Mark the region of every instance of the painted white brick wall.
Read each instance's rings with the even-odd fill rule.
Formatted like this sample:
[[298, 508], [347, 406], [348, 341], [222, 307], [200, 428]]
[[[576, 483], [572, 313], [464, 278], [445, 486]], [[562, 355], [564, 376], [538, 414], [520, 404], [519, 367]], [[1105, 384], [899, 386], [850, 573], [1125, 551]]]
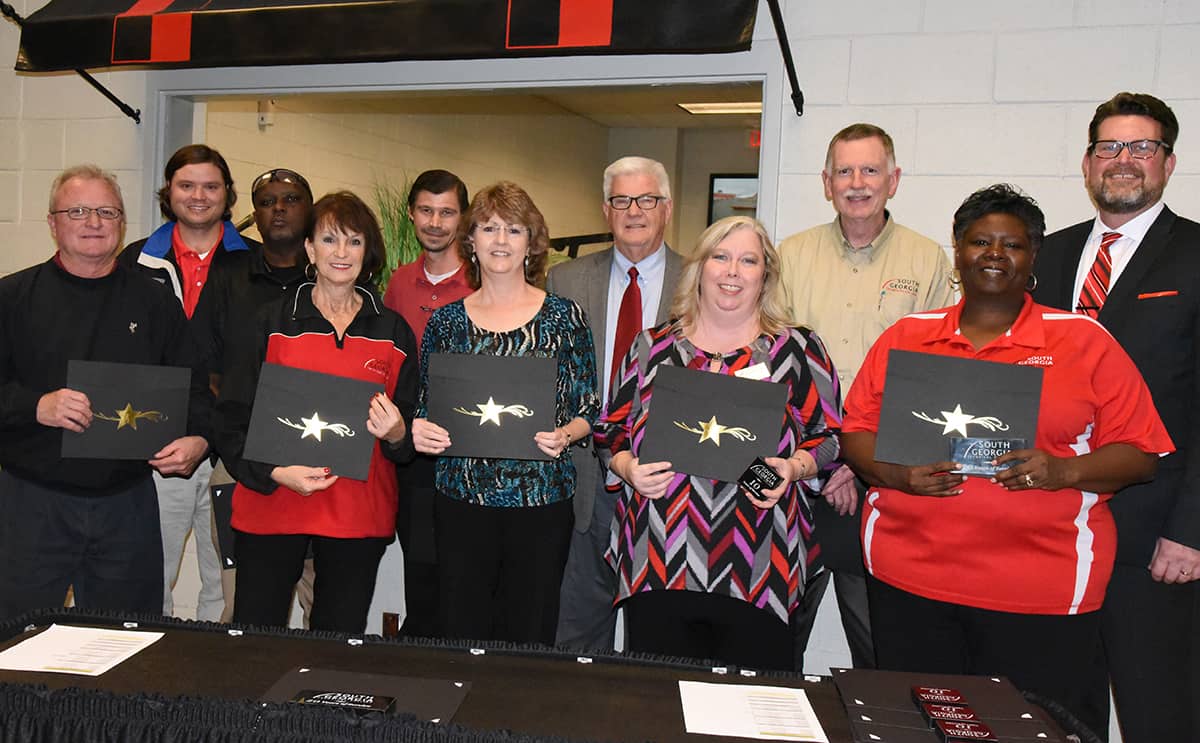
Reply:
[[[1165, 197], [1180, 214], [1200, 218], [1200, 66], [1194, 50], [1200, 46], [1200, 1], [1187, 0], [1017, 0], [1003, 4], [956, 0], [865, 0], [852, 4], [810, 0], [789, 0], [785, 14], [807, 107], [803, 119], [792, 113], [785, 84], [782, 105], [763, 114], [782, 128], [776, 218], [771, 228], [779, 238], [832, 217], [818, 182], [827, 139], [841, 126], [861, 119], [881, 124], [894, 135], [904, 176], [892, 208], [898, 219], [947, 245], [952, 211], [971, 190], [998, 181], [1012, 181], [1041, 202], [1051, 228], [1066, 226], [1093, 214], [1078, 174], [1088, 118], [1097, 103], [1124, 88], [1164, 96], [1182, 121], [1178, 168]], [[87, 153], [108, 167], [132, 174], [144, 170], [137, 158], [144, 134], [74, 76], [22, 76], [0, 70], [0, 239], [0, 274], [45, 257], [48, 246], [43, 218], [47, 169], [57, 156], [71, 161]], [[141, 106], [145, 76], [135, 71], [101, 75], [132, 105]], [[17, 35], [11, 25], [0, 32], [0, 59], [14, 59]], [[756, 44], [775, 44], [765, 5], [755, 32]], [[813, 648], [822, 652], [826, 633], [818, 631]], [[26, 141], [37, 144], [27, 155], [18, 152]], [[437, 149], [436, 132], [430, 131], [429, 149]], [[145, 232], [136, 223], [130, 234]]]

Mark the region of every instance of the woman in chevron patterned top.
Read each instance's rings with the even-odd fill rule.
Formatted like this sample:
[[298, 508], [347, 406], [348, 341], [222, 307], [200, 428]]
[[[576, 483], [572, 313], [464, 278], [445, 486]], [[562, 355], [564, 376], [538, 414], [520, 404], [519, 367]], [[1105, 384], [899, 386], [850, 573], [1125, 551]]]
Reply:
[[[793, 668], [793, 651], [789, 617], [799, 604], [806, 578], [817, 568], [816, 551], [811, 551], [812, 517], [801, 491], [838, 457], [839, 393], [832, 362], [819, 338], [809, 330], [791, 326], [780, 285], [778, 256], [762, 224], [748, 217], [728, 217], [709, 226], [686, 263], [672, 305], [672, 320], [641, 333], [618, 370], [618, 379], [597, 429], [597, 447], [609, 460], [609, 489], [622, 494], [615, 513], [608, 559], [618, 574], [617, 602], [625, 609], [629, 650], [708, 659], [761, 668]], [[774, 456], [764, 459], [784, 480], [757, 497], [736, 482], [723, 482], [674, 471], [670, 462], [639, 460], [658, 367], [673, 366], [786, 384], [790, 393]]]

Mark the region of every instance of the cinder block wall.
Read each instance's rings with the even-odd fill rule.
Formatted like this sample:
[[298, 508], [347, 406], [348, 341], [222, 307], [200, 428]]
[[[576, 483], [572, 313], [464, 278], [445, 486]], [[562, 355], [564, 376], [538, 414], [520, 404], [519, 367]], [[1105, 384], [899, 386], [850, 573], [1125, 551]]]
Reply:
[[[1181, 120], [1177, 168], [1165, 197], [1177, 212], [1200, 218], [1200, 63], [1194, 53], [1200, 42], [1200, 3], [1195, 0], [1018, 0], [1000, 4], [955, 0], [871, 0], [853, 5], [815, 0], [788, 0], [786, 11], [788, 29], [808, 107], [800, 119], [786, 106], [781, 112], [783, 132], [776, 234], [780, 238], [833, 216], [821, 190], [819, 175], [829, 137], [845, 124], [861, 120], [880, 124], [893, 135], [903, 176], [892, 210], [897, 219], [948, 246], [952, 212], [972, 190], [1002, 180], [1019, 185], [1040, 202], [1051, 230], [1086, 219], [1094, 213], [1081, 183], [1080, 168], [1088, 122], [1096, 105], [1120, 90], [1146, 91], [1166, 99]], [[770, 20], [760, 7], [759, 28]]]

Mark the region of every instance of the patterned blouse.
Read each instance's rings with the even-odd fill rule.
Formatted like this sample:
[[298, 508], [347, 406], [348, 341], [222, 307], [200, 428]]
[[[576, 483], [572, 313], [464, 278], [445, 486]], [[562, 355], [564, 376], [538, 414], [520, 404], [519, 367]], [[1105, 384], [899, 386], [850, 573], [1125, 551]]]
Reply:
[[[639, 592], [653, 590], [688, 590], [726, 595], [771, 612], [784, 622], [798, 605], [806, 579], [819, 568], [818, 550], [813, 549], [811, 511], [800, 490], [808, 485], [793, 483], [771, 510], [756, 509], [739, 485], [676, 473], [662, 499], [646, 499], [610, 472], [607, 485], [610, 492], [619, 492], [607, 558], [619, 575], [617, 603]], [[835, 434], [840, 424], [839, 389], [832, 363], [820, 339], [808, 329], [792, 328], [775, 337], [763, 335], [749, 345], [723, 356], [720, 373], [730, 375], [760, 363], [768, 369], [763, 379], [789, 385], [788, 412], [779, 436], [778, 457], [788, 457], [798, 448], [808, 450], [822, 470], [832, 465], [840, 450]], [[651, 405], [656, 368], [665, 364], [706, 371], [710, 360], [669, 322], [641, 333], [619, 369], [618, 385], [597, 428], [597, 445], [607, 456], [627, 449], [638, 455]]]
[[[549, 293], [538, 313], [526, 324], [511, 331], [495, 332], [478, 327], [469, 318], [462, 299], [434, 311], [425, 331], [420, 352], [420, 389], [416, 417], [426, 417], [428, 398], [428, 359], [432, 353], [466, 353], [502, 356], [528, 356], [557, 359], [556, 410], [555, 426], [563, 426], [578, 416], [593, 424], [600, 406], [596, 392], [594, 351], [591, 331], [579, 306], [573, 301]], [[436, 459], [436, 490], [445, 496], [479, 505], [507, 507], [541, 506], [570, 498], [575, 492], [575, 470], [568, 452], [552, 461], [543, 461], [443, 456]]]

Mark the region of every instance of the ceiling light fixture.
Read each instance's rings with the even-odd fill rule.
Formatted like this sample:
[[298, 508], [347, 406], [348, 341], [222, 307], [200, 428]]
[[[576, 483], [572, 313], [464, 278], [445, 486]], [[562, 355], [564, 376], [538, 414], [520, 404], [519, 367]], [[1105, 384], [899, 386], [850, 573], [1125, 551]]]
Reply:
[[676, 105], [693, 115], [736, 114], [762, 114], [762, 101], [747, 101], [745, 102], [714, 102], [680, 103]]

